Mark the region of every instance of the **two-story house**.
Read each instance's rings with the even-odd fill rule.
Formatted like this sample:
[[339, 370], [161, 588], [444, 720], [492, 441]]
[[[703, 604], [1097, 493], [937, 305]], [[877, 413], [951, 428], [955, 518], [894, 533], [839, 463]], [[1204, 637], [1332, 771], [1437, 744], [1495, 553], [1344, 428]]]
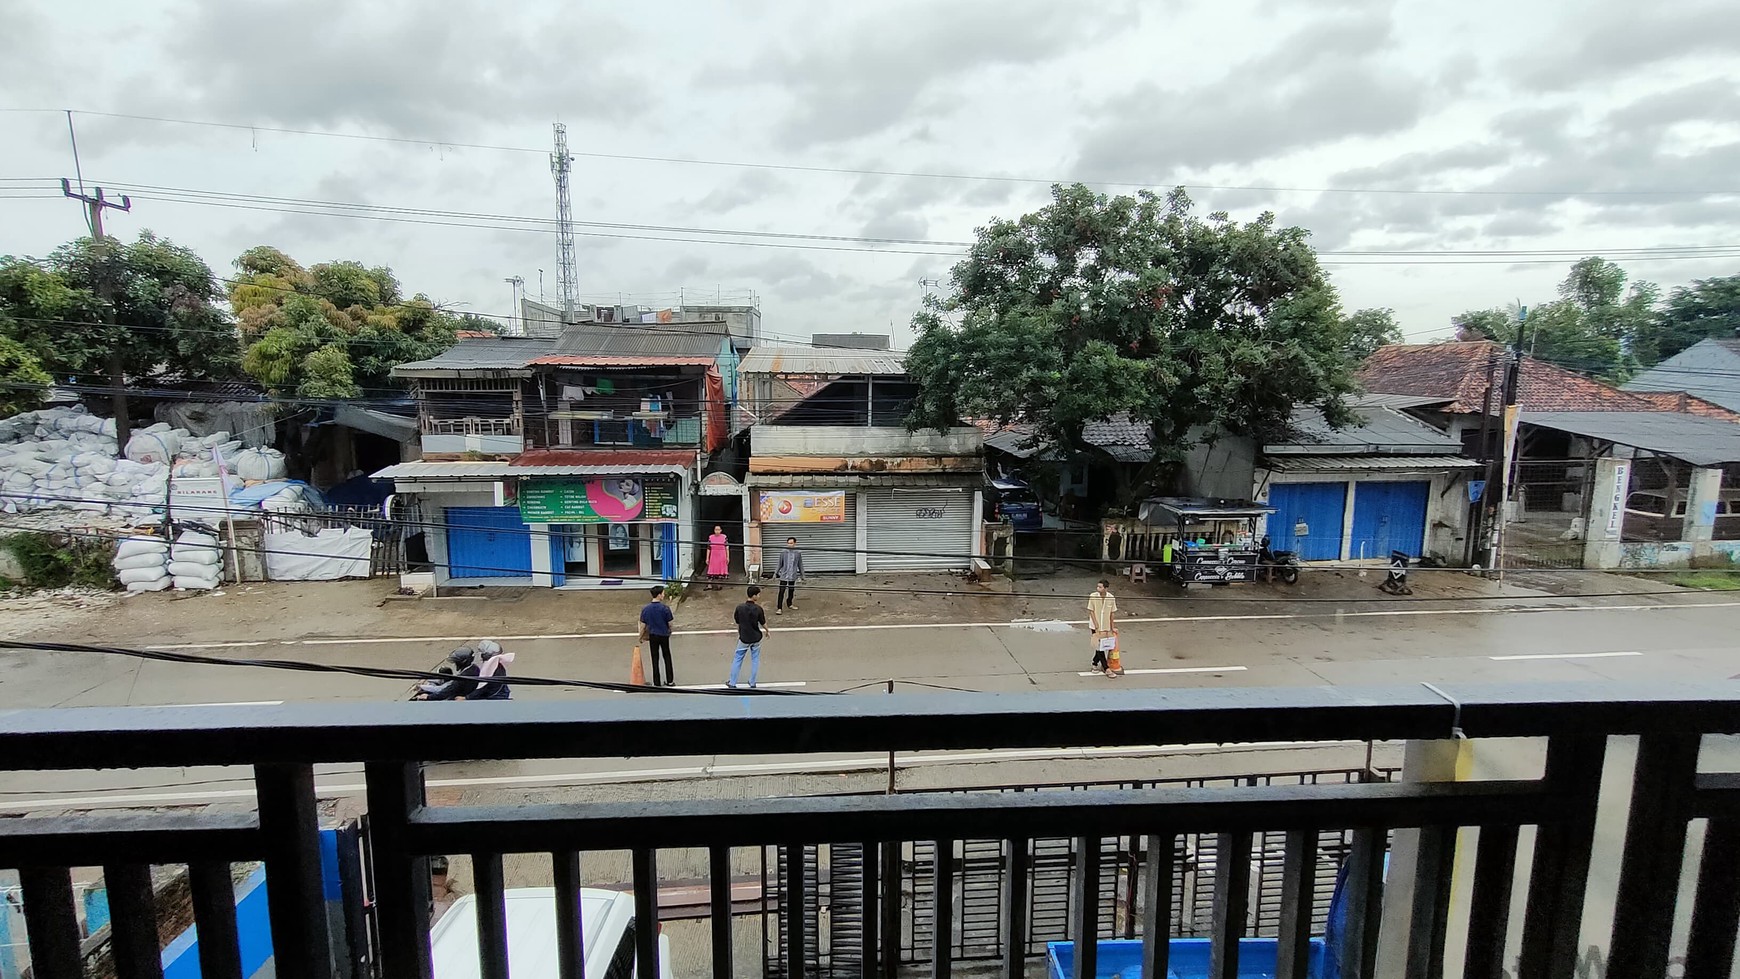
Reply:
[[555, 587], [635, 587], [682, 577], [692, 565], [694, 497], [700, 474], [729, 437], [738, 359], [725, 324], [611, 327], [588, 324], [567, 326], [556, 338], [465, 338], [440, 356], [395, 367], [393, 375], [413, 382], [422, 434], [423, 460], [389, 467], [376, 476], [394, 480], [396, 493], [415, 495], [428, 527], [425, 540], [438, 585], [531, 585]]
[[754, 419], [746, 487], [746, 542], [761, 545], [768, 556], [789, 537], [798, 538], [807, 570], [850, 572], [966, 568], [981, 549], [984, 470], [982, 433], [965, 425], [943, 431], [908, 431], [903, 425], [915, 388], [905, 371], [902, 353], [890, 351], [762, 346], [749, 351], [741, 364], [743, 411]]

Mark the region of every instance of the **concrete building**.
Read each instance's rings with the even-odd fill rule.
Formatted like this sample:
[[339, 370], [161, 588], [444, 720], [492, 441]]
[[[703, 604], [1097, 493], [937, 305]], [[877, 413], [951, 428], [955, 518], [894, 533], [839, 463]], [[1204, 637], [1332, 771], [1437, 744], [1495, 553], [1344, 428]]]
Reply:
[[415, 496], [430, 527], [425, 541], [438, 585], [528, 585], [578, 588], [633, 587], [686, 577], [695, 557], [695, 499], [700, 478], [729, 442], [737, 356], [724, 323], [681, 332], [638, 331], [585, 325], [567, 326], [557, 338], [468, 339], [430, 360], [400, 365], [393, 374], [414, 383], [423, 443], [423, 460], [388, 467], [375, 475], [394, 481], [397, 493]]
[[[788, 536], [798, 538], [808, 570], [848, 572], [966, 568], [981, 551], [984, 469], [982, 437], [977, 427], [963, 426], [942, 431], [909, 432], [902, 424], [914, 390], [898, 352], [758, 347], [745, 358], [742, 367], [745, 409], [761, 420], [751, 428], [746, 502], [748, 546], [780, 547]], [[780, 401], [806, 389], [791, 404]]]

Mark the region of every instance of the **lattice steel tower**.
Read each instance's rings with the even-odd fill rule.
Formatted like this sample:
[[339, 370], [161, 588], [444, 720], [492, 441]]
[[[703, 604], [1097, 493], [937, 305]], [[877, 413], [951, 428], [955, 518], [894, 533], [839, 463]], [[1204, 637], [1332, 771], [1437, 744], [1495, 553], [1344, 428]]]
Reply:
[[569, 177], [573, 157], [568, 150], [565, 123], [554, 123], [554, 151], [551, 155], [551, 171], [556, 182], [558, 209], [559, 284], [562, 296], [565, 323], [575, 322], [577, 301], [577, 278], [574, 231], [571, 204]]

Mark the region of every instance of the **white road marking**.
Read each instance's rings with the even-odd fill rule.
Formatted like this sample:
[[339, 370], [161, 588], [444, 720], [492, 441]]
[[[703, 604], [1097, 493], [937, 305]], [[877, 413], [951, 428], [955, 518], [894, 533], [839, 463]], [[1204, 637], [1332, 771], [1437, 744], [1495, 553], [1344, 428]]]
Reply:
[[133, 709], [172, 709], [214, 707], [269, 706], [281, 706], [284, 701], [251, 701], [249, 702], [221, 702], [186, 704], [136, 704], [123, 706]]
[[1639, 651], [1612, 651], [1610, 652], [1594, 652], [1539, 654], [1499, 655], [1488, 656], [1489, 660], [1500, 661], [1545, 660], [1567, 659], [1631, 657], [1644, 655]]
[[[777, 681], [773, 682], [758, 683], [757, 688], [793, 688], [804, 687], [808, 685], [808, 681]], [[676, 689], [701, 690], [723, 690], [730, 689], [724, 682], [715, 684], [678, 685]], [[739, 689], [748, 689], [748, 683], [739, 684]]]
[[[528, 785], [574, 785], [799, 772], [882, 770], [889, 764], [888, 753], [873, 756], [676, 767], [598, 772], [559, 772], [547, 774], [427, 779], [430, 788], [461, 788]], [[1364, 741], [1334, 740], [1301, 742], [1261, 742], [1224, 745], [1210, 743], [1063, 749], [998, 749], [930, 754], [896, 754], [897, 768], [1063, 759], [1128, 758], [1198, 753], [1212, 750], [1257, 751], [1363, 746]], [[0, 802], [0, 812], [117, 804], [193, 803], [254, 797], [256, 793], [251, 789], [139, 793], [116, 790], [106, 794], [71, 795], [55, 798]], [[365, 783], [316, 783], [316, 794], [323, 799], [365, 792]]]
[[[1301, 620], [1306, 619], [1536, 613], [1574, 613], [1669, 610], [1740, 607], [1740, 601], [1721, 601], [1622, 605], [1559, 605], [1503, 606], [1426, 609], [1379, 609], [1318, 612], [1129, 617], [1118, 620], [1125, 624]], [[788, 633], [956, 629], [1033, 629], [1036, 620], [921, 623], [871, 623], [847, 625], [779, 626], [769, 631], [772, 638]], [[478, 639], [478, 635], [448, 636], [325, 638], [274, 641], [280, 646], [297, 646], [457, 643]], [[498, 641], [533, 641], [637, 638], [636, 632], [595, 632], [591, 633], [496, 635]], [[272, 641], [169, 645], [152, 645], [147, 648], [167, 650], [235, 648], [270, 645]], [[684, 630], [673, 633], [675, 637], [735, 635], [735, 628]], [[1068, 626], [1086, 626], [1084, 620], [1052, 620]], [[1351, 600], [1350, 604], [1370, 600]]]
[[[1246, 666], [1221, 666], [1215, 667], [1150, 668], [1121, 670], [1119, 675], [1187, 674], [1200, 673], [1219, 673], [1248, 671]], [[1104, 674], [1098, 674], [1090, 671], [1076, 673], [1081, 677], [1089, 677]]]

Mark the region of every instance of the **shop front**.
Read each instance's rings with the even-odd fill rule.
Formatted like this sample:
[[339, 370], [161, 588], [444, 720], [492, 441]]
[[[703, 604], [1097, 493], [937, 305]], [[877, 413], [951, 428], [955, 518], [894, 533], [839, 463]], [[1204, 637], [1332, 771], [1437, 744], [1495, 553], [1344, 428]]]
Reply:
[[685, 479], [675, 476], [606, 475], [521, 478], [517, 492], [520, 516], [534, 531], [549, 536], [547, 567], [537, 568], [539, 553], [534, 549], [534, 573], [546, 576], [553, 587], [628, 587], [678, 579], [684, 545], [679, 533], [686, 504]]
[[621, 467], [516, 466], [501, 462], [413, 462], [391, 467], [375, 475], [394, 480], [396, 493], [418, 500], [427, 523], [426, 544], [436, 584], [441, 587], [510, 586], [585, 588], [632, 588], [677, 579], [694, 551], [679, 529], [692, 519], [691, 480], [684, 467], [648, 467], [645, 471], [623, 472]]
[[858, 570], [859, 528], [857, 494], [843, 489], [818, 488], [791, 490], [762, 490], [755, 493], [756, 514], [764, 545], [771, 554], [784, 545], [787, 538], [795, 538], [803, 552], [806, 572], [853, 572]]

